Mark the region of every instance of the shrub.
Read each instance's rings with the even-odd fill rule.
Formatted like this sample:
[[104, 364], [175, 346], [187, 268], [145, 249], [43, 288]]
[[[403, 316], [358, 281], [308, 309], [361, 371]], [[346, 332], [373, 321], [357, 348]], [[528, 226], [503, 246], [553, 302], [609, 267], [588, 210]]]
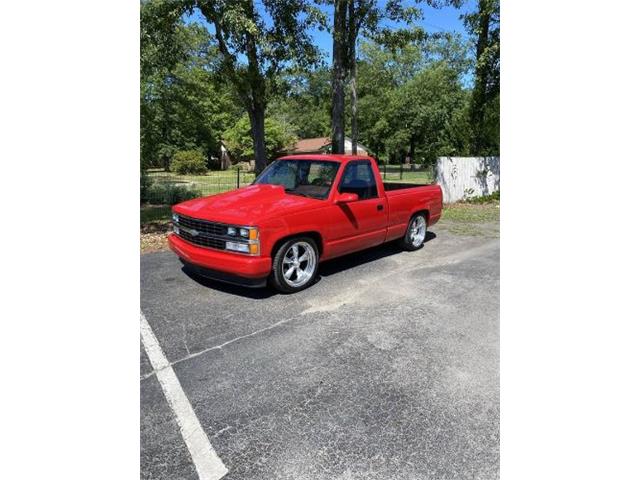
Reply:
[[[230, 151], [233, 158], [242, 161], [254, 160], [253, 140], [251, 134], [251, 127], [248, 115], [243, 115], [233, 126], [225, 131], [224, 136], [225, 144]], [[268, 160], [273, 159], [288, 148], [294, 145], [297, 140], [293, 126], [286, 122], [275, 118], [267, 117], [265, 120], [265, 141], [266, 155]]]
[[153, 204], [175, 205], [175, 204], [202, 196], [202, 193], [198, 190], [181, 185], [170, 184], [156, 184], [151, 187], [148, 192], [148, 201]]
[[464, 203], [479, 204], [496, 203], [500, 203], [500, 191], [498, 190], [489, 195], [467, 198], [463, 200]]
[[206, 158], [202, 153], [196, 150], [188, 150], [184, 151], [179, 151], [174, 154], [171, 163], [171, 170], [176, 173], [183, 175], [189, 174], [194, 175], [201, 175], [207, 173]]

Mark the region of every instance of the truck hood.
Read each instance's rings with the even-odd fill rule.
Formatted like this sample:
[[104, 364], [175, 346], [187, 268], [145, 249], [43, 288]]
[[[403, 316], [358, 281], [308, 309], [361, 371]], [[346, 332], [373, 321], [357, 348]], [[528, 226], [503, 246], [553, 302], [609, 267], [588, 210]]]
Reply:
[[277, 185], [259, 184], [245, 187], [224, 193], [187, 201], [174, 206], [174, 211], [181, 214], [195, 218], [217, 222], [241, 225], [256, 225], [262, 220], [320, 206], [321, 200], [285, 193], [283, 186]]

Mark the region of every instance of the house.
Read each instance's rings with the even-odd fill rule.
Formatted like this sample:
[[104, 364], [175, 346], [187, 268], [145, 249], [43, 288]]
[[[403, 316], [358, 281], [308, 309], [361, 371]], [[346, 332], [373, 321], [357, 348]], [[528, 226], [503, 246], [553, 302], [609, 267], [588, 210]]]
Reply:
[[232, 156], [230, 151], [223, 141], [220, 145], [219, 155], [216, 157], [211, 157], [210, 161], [214, 169], [227, 170], [234, 165], [239, 166], [240, 170], [247, 171], [253, 171], [255, 167], [255, 160], [243, 161], [236, 161]]
[[228, 149], [225, 145], [224, 142], [221, 142], [220, 151], [220, 158], [219, 156], [220, 163], [220, 169], [222, 170], [226, 170], [231, 167], [232, 163], [232, 161], [230, 153]]
[[[331, 149], [331, 137], [319, 137], [317, 138], [300, 139], [289, 152], [292, 154], [299, 154], [312, 153], [316, 154], [321, 153], [330, 153]], [[349, 137], [345, 137], [345, 153], [351, 154], [352, 142]], [[362, 144], [358, 143], [357, 147], [359, 155], [365, 155], [369, 154], [369, 150]]]

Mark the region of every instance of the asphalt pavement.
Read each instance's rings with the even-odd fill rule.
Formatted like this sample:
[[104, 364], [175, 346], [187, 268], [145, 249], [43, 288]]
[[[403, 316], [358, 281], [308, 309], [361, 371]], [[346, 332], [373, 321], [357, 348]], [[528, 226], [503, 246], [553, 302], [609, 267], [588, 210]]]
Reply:
[[[406, 253], [389, 244], [322, 264], [318, 283], [295, 295], [283, 295], [267, 289], [251, 290], [188, 276], [172, 251], [141, 255], [141, 308], [215, 452], [229, 471], [225, 479], [353, 480], [358, 479], [491, 479], [499, 477], [499, 239], [482, 236], [458, 236], [436, 225], [422, 250]], [[141, 346], [141, 477], [152, 479], [195, 479], [199, 478], [173, 412]]]

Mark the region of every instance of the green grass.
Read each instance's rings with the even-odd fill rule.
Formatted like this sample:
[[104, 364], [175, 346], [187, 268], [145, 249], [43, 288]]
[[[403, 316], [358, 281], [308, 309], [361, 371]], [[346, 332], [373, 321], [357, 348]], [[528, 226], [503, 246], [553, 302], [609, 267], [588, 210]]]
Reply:
[[447, 205], [444, 207], [441, 221], [441, 225], [453, 234], [464, 236], [483, 236], [495, 238], [499, 237], [499, 223], [500, 215], [499, 202], [493, 202], [481, 204], [459, 203]]
[[432, 183], [434, 180], [433, 174], [431, 170], [423, 170], [419, 171], [403, 170], [401, 179], [399, 168], [391, 167], [387, 167], [387, 172], [385, 177], [383, 168], [380, 169], [380, 172], [383, 177], [383, 182], [396, 183], [408, 183], [425, 184]]
[[140, 224], [145, 225], [153, 223], [162, 223], [169, 222], [171, 218], [171, 206], [146, 206], [140, 208]]
[[499, 221], [499, 204], [495, 203], [487, 204], [475, 204], [458, 203], [445, 206], [442, 218], [442, 220], [447, 220], [456, 223], [484, 223], [496, 221]]
[[[179, 185], [200, 191], [203, 196], [229, 191], [237, 188], [237, 174], [235, 170], [219, 171], [210, 171], [203, 175], [181, 175], [171, 172], [166, 172], [156, 169], [148, 171], [150, 178], [156, 183], [161, 183]], [[252, 183], [255, 178], [255, 174], [240, 171], [240, 186], [244, 186]]]

